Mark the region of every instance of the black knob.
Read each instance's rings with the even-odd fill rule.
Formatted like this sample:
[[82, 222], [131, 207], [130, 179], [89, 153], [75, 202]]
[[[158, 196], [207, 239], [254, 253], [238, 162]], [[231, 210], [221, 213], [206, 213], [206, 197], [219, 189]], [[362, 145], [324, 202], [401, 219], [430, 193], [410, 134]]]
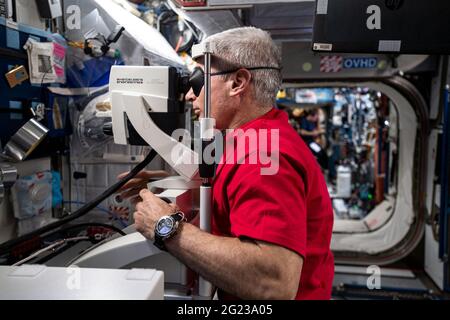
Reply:
[[111, 121], [110, 123], [108, 123], [104, 124], [103, 129], [103, 133], [108, 136], [112, 136], [114, 135], [113, 132], [113, 125]]
[[87, 174], [83, 172], [77, 172], [77, 171], [73, 173], [73, 178], [76, 180], [86, 179], [87, 178]]

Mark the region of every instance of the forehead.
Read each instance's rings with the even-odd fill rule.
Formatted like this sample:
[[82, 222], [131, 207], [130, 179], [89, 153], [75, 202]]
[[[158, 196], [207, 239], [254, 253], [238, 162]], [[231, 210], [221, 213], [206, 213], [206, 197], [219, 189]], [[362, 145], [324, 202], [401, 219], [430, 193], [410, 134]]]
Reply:
[[[223, 69], [227, 69], [236, 68], [240, 65], [239, 64], [233, 63], [222, 57], [218, 55], [214, 54], [211, 57], [211, 65], [213, 69], [218, 69], [216, 68]], [[200, 66], [203, 70], [204, 64], [204, 56], [199, 56], [193, 60], [196, 62], [196, 66]]]
[[[195, 68], [199, 68], [203, 70], [203, 71], [205, 70], [204, 65], [204, 61], [203, 57], [201, 58], [195, 59]], [[214, 71], [218, 71], [218, 69], [213, 60], [211, 65], [211, 69]]]

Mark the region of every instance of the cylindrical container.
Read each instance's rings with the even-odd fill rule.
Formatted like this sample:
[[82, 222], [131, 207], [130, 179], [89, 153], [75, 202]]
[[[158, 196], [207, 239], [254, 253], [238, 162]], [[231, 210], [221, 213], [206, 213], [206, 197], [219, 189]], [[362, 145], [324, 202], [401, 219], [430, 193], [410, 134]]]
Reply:
[[6, 155], [10, 157], [19, 162], [25, 160], [42, 141], [46, 136], [49, 130], [34, 119], [32, 119], [24, 125], [11, 139], [5, 147], [4, 151]]

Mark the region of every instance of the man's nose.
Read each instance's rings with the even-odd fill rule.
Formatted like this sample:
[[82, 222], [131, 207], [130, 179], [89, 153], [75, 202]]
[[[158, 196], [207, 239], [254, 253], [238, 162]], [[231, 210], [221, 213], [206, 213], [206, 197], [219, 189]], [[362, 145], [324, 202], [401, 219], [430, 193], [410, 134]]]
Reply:
[[191, 88], [187, 94], [186, 96], [186, 100], [190, 102], [194, 102], [197, 98], [194, 93], [193, 89]]

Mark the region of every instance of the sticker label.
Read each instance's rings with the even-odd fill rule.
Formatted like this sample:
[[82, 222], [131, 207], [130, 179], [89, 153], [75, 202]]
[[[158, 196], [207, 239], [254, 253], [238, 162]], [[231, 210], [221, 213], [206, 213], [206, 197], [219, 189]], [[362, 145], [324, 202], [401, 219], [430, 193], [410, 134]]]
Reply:
[[399, 41], [391, 40], [383, 40], [379, 41], [379, 49], [377, 49], [381, 52], [400, 52], [401, 50], [401, 44], [402, 42], [398, 40]]
[[314, 43], [313, 48], [314, 51], [332, 51], [333, 45], [331, 44], [318, 43]]
[[378, 63], [378, 59], [376, 58], [368, 58], [364, 57], [360, 58], [356, 57], [357, 58], [348, 58], [344, 59], [343, 65], [344, 69], [368, 69], [377, 68]]
[[341, 71], [343, 67], [343, 58], [340, 56], [325, 56], [321, 58], [320, 71], [320, 72], [325, 73], [336, 73]]

